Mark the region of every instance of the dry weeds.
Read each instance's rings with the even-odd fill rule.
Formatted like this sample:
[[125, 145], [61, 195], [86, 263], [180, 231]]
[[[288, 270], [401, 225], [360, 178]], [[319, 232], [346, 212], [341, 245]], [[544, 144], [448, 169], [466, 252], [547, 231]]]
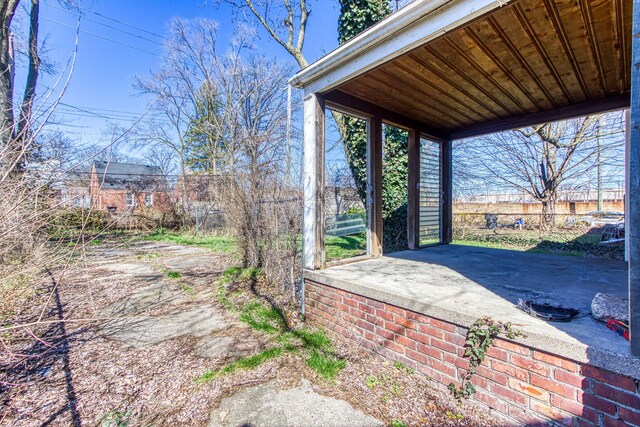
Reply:
[[[1, 355], [0, 390], [2, 398], [0, 405], [0, 426], [69, 425], [96, 425], [107, 417], [130, 420], [132, 425], [174, 426], [178, 425], [201, 426], [208, 424], [209, 413], [222, 399], [241, 389], [274, 379], [283, 387], [298, 386], [302, 378], [310, 379], [321, 393], [346, 400], [355, 407], [388, 423], [395, 419], [410, 425], [474, 426], [491, 424], [490, 418], [466, 408], [458, 408], [448, 396], [434, 390], [424, 376], [407, 371], [357, 349], [338, 345], [338, 351], [348, 360], [347, 367], [333, 380], [321, 380], [298, 353], [287, 353], [252, 370], [242, 370], [201, 385], [194, 381], [208, 370], [222, 367], [234, 358], [255, 353], [272, 345], [273, 337], [253, 330], [237, 320], [235, 313], [226, 312], [225, 317], [231, 326], [220, 334], [235, 337], [234, 352], [221, 360], [202, 359], [194, 354], [195, 337], [181, 337], [146, 348], [136, 349], [101, 336], [97, 322], [72, 322], [44, 324], [22, 332]], [[162, 276], [161, 262], [163, 254], [152, 254], [147, 250], [134, 249], [126, 256], [106, 259], [95, 252], [113, 249], [105, 244], [91, 250], [84, 266], [67, 271], [58, 288], [57, 300], [44, 320], [93, 318], [105, 308]], [[221, 272], [235, 262], [228, 255], [215, 255], [215, 264], [193, 271], [177, 280], [190, 288], [170, 310], [208, 304], [224, 309], [216, 302], [215, 274], [209, 274], [209, 284], [201, 279], [210, 271]], [[118, 264], [139, 263], [154, 269], [140, 268], [140, 274], [133, 277], [114, 275], [107, 261]], [[31, 311], [13, 320], [24, 322], [37, 315], [37, 304], [33, 304]], [[160, 307], [143, 314], [158, 315], [167, 312], [170, 308]], [[51, 285], [43, 285], [40, 299], [48, 296]], [[373, 386], [372, 375], [380, 379]], [[268, 292], [269, 288], [261, 288], [260, 292]]]

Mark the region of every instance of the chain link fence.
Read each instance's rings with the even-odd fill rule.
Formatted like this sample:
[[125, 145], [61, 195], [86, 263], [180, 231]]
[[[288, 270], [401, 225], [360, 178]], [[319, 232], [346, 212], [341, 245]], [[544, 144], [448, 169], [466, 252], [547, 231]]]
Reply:
[[540, 213], [486, 212], [461, 212], [453, 214], [453, 227], [454, 243], [510, 249], [567, 254], [581, 256], [624, 259], [624, 214], [617, 212], [595, 212], [581, 215], [561, 214], [553, 214], [550, 221], [545, 222], [544, 216]]

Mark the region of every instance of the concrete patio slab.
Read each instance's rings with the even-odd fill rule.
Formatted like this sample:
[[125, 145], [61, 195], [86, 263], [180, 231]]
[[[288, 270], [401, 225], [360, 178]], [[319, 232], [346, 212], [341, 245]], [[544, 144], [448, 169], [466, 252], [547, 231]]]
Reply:
[[151, 266], [140, 263], [130, 262], [118, 262], [113, 261], [100, 265], [99, 268], [107, 270], [112, 274], [116, 274], [128, 276], [139, 276], [141, 275], [146, 276], [157, 275], [157, 271]]
[[199, 254], [210, 253], [210, 251], [204, 248], [159, 242], [140, 241], [138, 242], [130, 242], [127, 246], [128, 249], [141, 251], [145, 253], [152, 253], [156, 252], [165, 255], [180, 255]]
[[[640, 373], [640, 360], [630, 357], [629, 342], [590, 317], [590, 302], [599, 291], [624, 297], [627, 292], [627, 264], [622, 261], [592, 259], [453, 245], [444, 245], [416, 251], [403, 251], [379, 258], [331, 267], [323, 270], [305, 272], [304, 278], [468, 327], [480, 316], [489, 316], [497, 320], [510, 321], [529, 335], [523, 342], [537, 348], [547, 349], [574, 359], [599, 365], [606, 364], [609, 369], [630, 373]], [[517, 309], [515, 305], [519, 298], [576, 308], [580, 311], [579, 317], [568, 323], [548, 322], [534, 318]]]
[[217, 260], [215, 256], [197, 254], [186, 256], [182, 256], [174, 257], [162, 260], [162, 264], [168, 269], [183, 272], [187, 272], [196, 269], [209, 266], [214, 265]]

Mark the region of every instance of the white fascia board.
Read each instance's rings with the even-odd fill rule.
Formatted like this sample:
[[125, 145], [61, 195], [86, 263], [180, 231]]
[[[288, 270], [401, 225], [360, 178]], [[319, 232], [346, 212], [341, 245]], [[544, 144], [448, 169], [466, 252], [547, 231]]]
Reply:
[[299, 72], [290, 79], [289, 83], [304, 90], [305, 94], [326, 92], [355, 77], [461, 26], [482, 15], [507, 4], [512, 0], [417, 0], [380, 22]]

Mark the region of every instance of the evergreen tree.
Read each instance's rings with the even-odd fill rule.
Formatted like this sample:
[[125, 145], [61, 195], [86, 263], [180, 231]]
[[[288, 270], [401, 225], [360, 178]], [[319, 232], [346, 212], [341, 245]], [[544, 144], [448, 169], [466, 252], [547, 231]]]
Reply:
[[195, 103], [194, 119], [190, 123], [186, 136], [185, 160], [192, 170], [213, 173], [221, 172], [219, 168], [220, 164], [225, 162], [225, 148], [224, 139], [220, 132], [219, 124], [222, 120], [220, 111], [221, 107], [216, 90], [211, 82], [206, 82], [199, 89]]

